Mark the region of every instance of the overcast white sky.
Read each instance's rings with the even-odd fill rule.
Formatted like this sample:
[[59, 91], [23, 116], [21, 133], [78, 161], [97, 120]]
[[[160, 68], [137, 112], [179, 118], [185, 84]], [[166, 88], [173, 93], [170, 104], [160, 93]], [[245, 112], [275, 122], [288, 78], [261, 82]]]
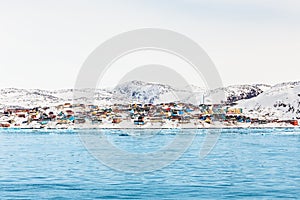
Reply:
[[279, 82], [300, 80], [300, 1], [295, 0], [180, 0], [167, 1], [163, 0], [106, 0], [25, 0], [0, 0], [0, 66], [1, 71], [0, 88], [8, 87], [53, 89], [66, 88], [73, 88], [80, 67], [89, 54], [104, 41], [120, 33], [140, 28], [160, 28], [169, 29], [184, 34], [195, 41], [204, 48], [215, 64], [225, 85], [252, 83], [261, 83], [274, 84]]

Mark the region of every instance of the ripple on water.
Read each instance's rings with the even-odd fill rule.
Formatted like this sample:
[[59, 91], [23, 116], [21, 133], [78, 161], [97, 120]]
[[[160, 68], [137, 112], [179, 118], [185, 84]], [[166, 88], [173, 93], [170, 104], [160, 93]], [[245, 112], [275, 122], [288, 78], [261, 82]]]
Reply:
[[[59, 198], [66, 199], [160, 199], [164, 198], [173, 199], [273, 199], [299, 198], [300, 190], [300, 129], [228, 129], [222, 131], [217, 144], [210, 154], [203, 159], [199, 160], [199, 152], [207, 132], [206, 130], [201, 130], [190, 147], [179, 160], [158, 171], [136, 174], [123, 173], [115, 171], [98, 162], [83, 146], [78, 135], [78, 130], [72, 131], [49, 130], [45, 131], [0, 130], [0, 199], [55, 199]], [[128, 151], [136, 151], [140, 152], [157, 150], [175, 137], [173, 130], [165, 130], [146, 138], [147, 129], [139, 135], [122, 137], [118, 136], [122, 131], [106, 131], [111, 141]], [[185, 134], [193, 134], [193, 131], [186, 130]]]

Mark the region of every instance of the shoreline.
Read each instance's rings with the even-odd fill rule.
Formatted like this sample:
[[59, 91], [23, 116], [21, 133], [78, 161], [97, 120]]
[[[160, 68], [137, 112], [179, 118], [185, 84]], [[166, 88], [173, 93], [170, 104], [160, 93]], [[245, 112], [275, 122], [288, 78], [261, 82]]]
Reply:
[[141, 128], [127, 128], [121, 127], [123, 128], [118, 127], [98, 128], [91, 127], [81, 128], [35, 128], [19, 128], [15, 127], [5, 128], [0, 128], [0, 132], [2, 130], [46, 130], [44, 131], [51, 130], [182, 130], [209, 130], [228, 129], [226, 130], [235, 129], [244, 129], [242, 130], [251, 129], [300, 129], [300, 127], [298, 126], [285, 126], [287, 127], [279, 126], [272, 126], [274, 127], [268, 126], [263, 126], [265, 127], [259, 126], [254, 126], [252, 127], [220, 127], [192, 128], [182, 127], [184, 128], [160, 128], [152, 127], [154, 128], [149, 127]]

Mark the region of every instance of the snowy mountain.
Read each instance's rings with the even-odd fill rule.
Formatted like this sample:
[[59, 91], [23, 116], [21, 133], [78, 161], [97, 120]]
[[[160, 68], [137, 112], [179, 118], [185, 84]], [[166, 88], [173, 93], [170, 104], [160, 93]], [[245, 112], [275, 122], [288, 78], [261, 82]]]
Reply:
[[206, 103], [231, 103], [236, 102], [243, 99], [249, 99], [257, 96], [263, 92], [271, 87], [271, 86], [259, 84], [255, 85], [238, 85], [220, 88], [206, 91], [205, 89], [193, 85], [187, 86], [180, 90], [167, 85], [155, 83], [147, 83], [140, 81], [131, 81], [119, 85], [115, 88], [114, 92], [114, 96], [119, 97], [123, 97], [123, 99], [145, 103], [155, 103], [175, 101], [180, 101], [188, 103], [198, 104], [203, 103], [203, 94]]
[[[140, 81], [132, 81], [120, 84], [113, 89], [82, 89], [76, 90], [76, 102], [86, 103], [91, 101], [95, 104], [106, 105], [117, 103], [125, 104], [130, 103], [156, 103], [178, 101], [195, 104], [206, 103], [228, 103], [226, 104], [237, 103], [236, 107], [242, 107], [245, 114], [255, 117], [282, 118], [300, 118], [300, 82], [295, 82], [283, 83], [272, 86], [260, 84], [248, 85], [235, 85], [206, 91], [202, 88], [195, 86], [191, 86], [180, 90], [168, 85], [153, 83], [147, 83]], [[55, 90], [25, 89], [7, 88], [0, 90], [0, 108], [5, 106], [14, 107], [25, 107], [48, 106], [61, 104], [67, 102], [72, 102], [74, 97], [74, 89]], [[91, 98], [87, 97], [92, 94]]]
[[300, 81], [298, 82], [291, 82], [278, 84], [272, 87], [268, 90], [259, 95], [255, 98], [247, 100], [240, 101], [237, 106], [244, 108], [245, 113], [251, 116], [256, 117], [264, 117], [278, 119], [292, 119], [290, 118], [299, 119], [300, 117]]
[[[18, 107], [29, 108], [41, 106], [49, 106], [56, 105], [68, 102], [72, 102], [74, 97], [74, 89], [52, 90], [28, 89], [30, 90], [23, 89], [9, 88], [4, 89], [0, 89], [0, 107]], [[87, 94], [94, 93], [93, 101], [97, 103], [105, 103], [111, 101], [112, 92], [105, 90], [96, 90], [96, 91], [89, 89], [80, 89], [82, 90], [77, 90], [77, 94], [80, 93], [80, 96], [75, 97], [82, 97], [78, 101], [89, 101], [85, 97], [90, 96]]]
[[117, 103], [122, 103], [124, 104], [136, 102], [141, 103], [156, 103], [174, 101], [178, 101], [191, 92], [184, 90], [177, 90], [167, 85], [152, 83], [147, 83], [139, 81], [131, 81], [119, 85], [113, 89], [78, 89], [75, 91], [74, 89], [52, 90], [30, 89], [29, 90], [12, 88], [0, 89], [0, 107], [23, 107], [27, 108], [30, 107], [45, 106], [58, 105], [67, 102], [86, 103], [90, 103], [106, 105]]
[[205, 98], [206, 99], [206, 103], [224, 103], [229, 104], [245, 99], [250, 99], [256, 97], [265, 91], [271, 88], [271, 86], [267, 85], [259, 84], [255, 84], [257, 85], [236, 85], [225, 87], [219, 88], [212, 90], [208, 91], [208, 92]]
[[151, 103], [158, 103], [174, 101], [179, 101], [185, 98], [190, 95], [192, 91], [187, 89], [186, 90], [182, 90], [176, 89], [168, 85], [161, 84], [157, 83], [148, 83], [140, 81], [133, 81], [129, 82], [126, 82], [119, 85], [114, 89], [114, 93], [113, 97], [119, 96], [132, 102]]
[[52, 95], [51, 92], [42, 90], [28, 90], [22, 89], [8, 88], [6, 89], [1, 89], [0, 92], [0, 104], [8, 106], [31, 107], [34, 105], [41, 105], [46, 104], [46, 103], [50, 105], [63, 101], [63, 99], [57, 96]]

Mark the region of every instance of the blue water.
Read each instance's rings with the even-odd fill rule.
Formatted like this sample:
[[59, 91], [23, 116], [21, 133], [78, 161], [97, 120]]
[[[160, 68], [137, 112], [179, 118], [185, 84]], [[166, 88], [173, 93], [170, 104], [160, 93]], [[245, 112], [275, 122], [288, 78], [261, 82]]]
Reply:
[[[203, 129], [198, 133], [189, 149], [177, 160], [166, 167], [156, 171], [136, 174], [120, 172], [105, 166], [90, 154], [83, 145], [78, 135], [78, 131], [54, 131], [10, 130], [0, 129], [0, 199], [134, 199], [289, 199], [300, 199], [300, 129], [241, 129], [223, 130], [217, 144], [210, 154], [203, 159], [199, 159], [199, 152], [207, 131]], [[175, 136], [169, 131], [163, 132], [152, 138], [141, 136], [145, 142], [141, 143], [138, 137], [122, 136], [116, 131], [107, 132], [111, 142], [129, 151], [137, 151], [143, 149], [152, 150], [168, 143]], [[185, 134], [194, 134], [189, 130], [184, 130]]]

